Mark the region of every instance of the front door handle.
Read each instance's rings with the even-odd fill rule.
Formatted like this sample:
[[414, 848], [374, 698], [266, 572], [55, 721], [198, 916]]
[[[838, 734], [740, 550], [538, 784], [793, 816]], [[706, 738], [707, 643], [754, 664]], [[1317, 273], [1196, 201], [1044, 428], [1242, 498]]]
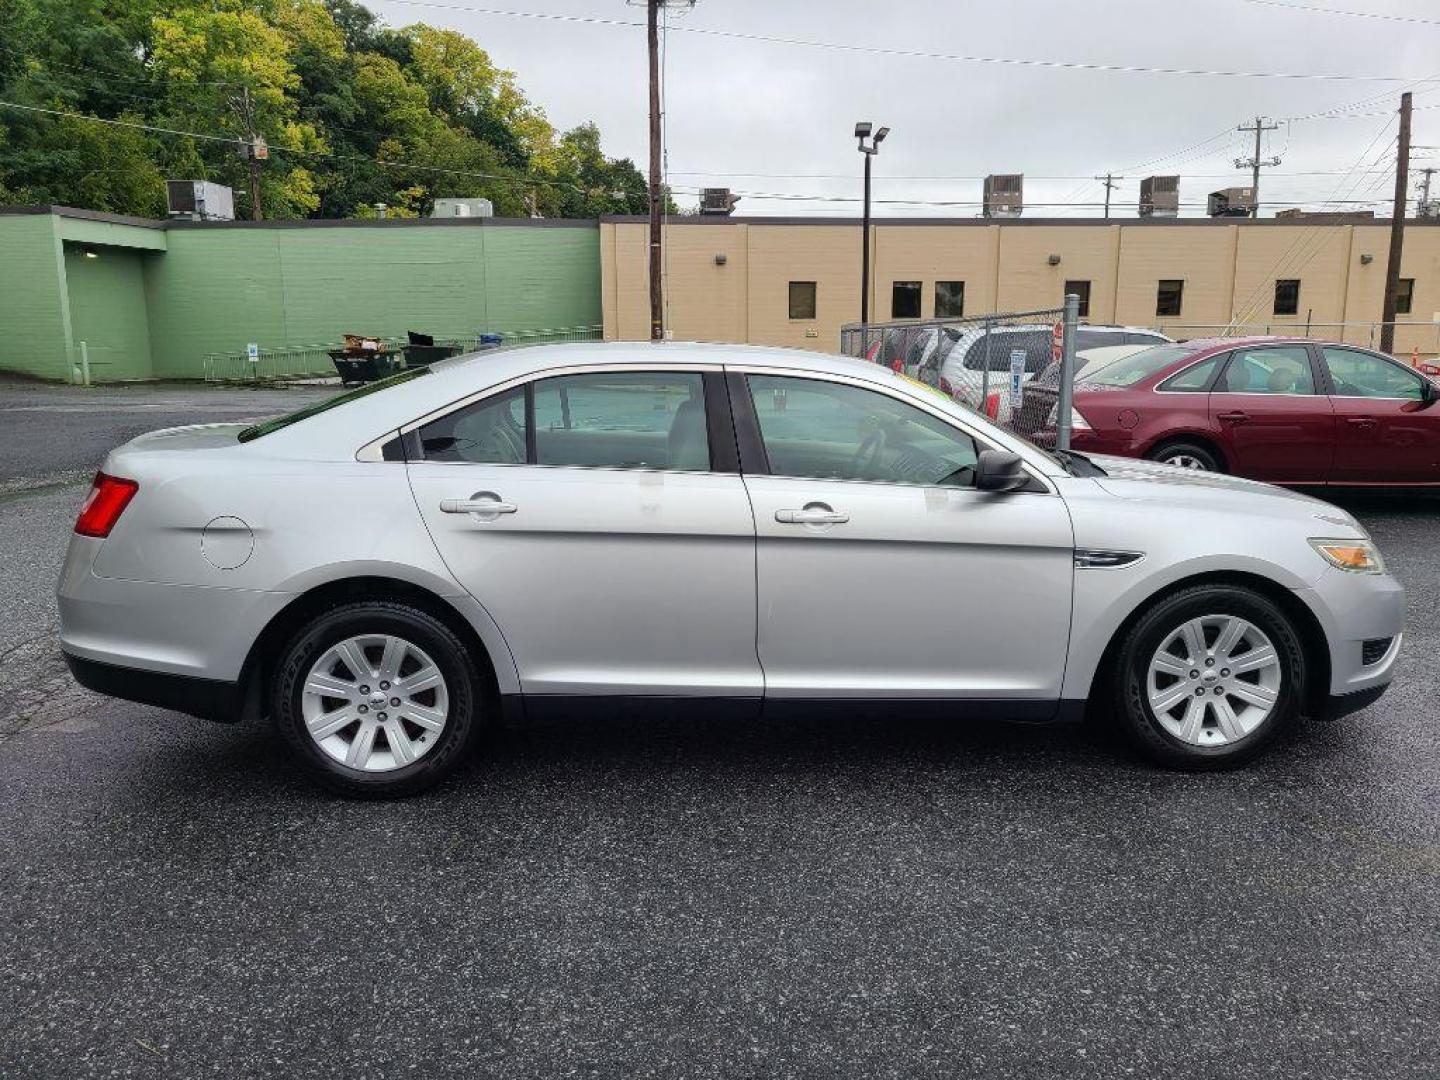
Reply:
[[1223, 422], [1238, 424], [1246, 422], [1249, 418], [1248, 414], [1242, 411], [1233, 411], [1217, 414], [1217, 419]]
[[787, 524], [822, 525], [847, 523], [850, 515], [834, 510], [824, 503], [811, 503], [800, 509], [784, 509], [776, 510], [774, 516], [777, 523]]
[[1347, 423], [1355, 427], [1365, 429], [1373, 428], [1377, 426], [1377, 419], [1370, 417], [1346, 417]]
[[443, 499], [439, 505], [441, 512], [449, 514], [471, 514], [490, 519], [500, 515], [516, 513], [518, 508], [513, 504], [502, 501], [494, 492], [479, 492], [466, 499]]

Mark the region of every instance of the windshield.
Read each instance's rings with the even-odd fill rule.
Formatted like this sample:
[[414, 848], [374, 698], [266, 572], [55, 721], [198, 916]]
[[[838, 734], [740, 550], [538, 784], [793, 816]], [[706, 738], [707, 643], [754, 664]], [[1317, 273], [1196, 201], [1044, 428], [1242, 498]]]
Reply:
[[306, 406], [293, 412], [249, 426], [239, 433], [238, 441], [245, 442], [267, 435], [303, 420], [429, 373], [429, 366], [417, 366], [403, 371], [383, 379]]
[[1178, 361], [1186, 358], [1196, 351], [1193, 347], [1180, 344], [1166, 344], [1147, 349], [1092, 370], [1085, 370], [1076, 381], [1087, 384], [1120, 387], [1131, 386], [1158, 373]]

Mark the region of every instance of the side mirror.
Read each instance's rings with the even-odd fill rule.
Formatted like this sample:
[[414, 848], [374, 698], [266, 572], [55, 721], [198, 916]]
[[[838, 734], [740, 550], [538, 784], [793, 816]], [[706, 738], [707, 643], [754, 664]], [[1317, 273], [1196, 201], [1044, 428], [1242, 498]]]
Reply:
[[983, 450], [979, 453], [975, 471], [974, 487], [979, 491], [1011, 492], [1023, 489], [1030, 484], [1030, 476], [1024, 469], [1023, 460], [1018, 454], [994, 450]]

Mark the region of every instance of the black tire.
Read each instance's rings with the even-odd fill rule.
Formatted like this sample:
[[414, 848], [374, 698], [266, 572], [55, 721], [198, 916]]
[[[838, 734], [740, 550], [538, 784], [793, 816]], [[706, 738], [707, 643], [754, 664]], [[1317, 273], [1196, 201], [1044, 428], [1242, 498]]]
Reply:
[[[1167, 767], [1189, 770], [1221, 769], [1237, 766], [1255, 757], [1295, 722], [1300, 713], [1306, 685], [1307, 671], [1302, 643], [1288, 616], [1272, 601], [1258, 592], [1240, 586], [1203, 584], [1184, 589], [1155, 603], [1136, 621], [1119, 645], [1110, 679], [1114, 708], [1124, 735], [1149, 759]], [[1236, 741], [1209, 747], [1184, 742], [1163, 726], [1148, 703], [1146, 685], [1150, 662], [1163, 641], [1186, 621], [1208, 615], [1236, 615], [1250, 622], [1269, 638], [1280, 659], [1282, 680], [1275, 705], [1260, 726]]]
[[1146, 455], [1148, 459], [1163, 463], [1177, 463], [1175, 459], [1188, 458], [1199, 463], [1197, 471], [1224, 472], [1217, 454], [1212, 449], [1198, 443], [1182, 441], [1176, 441], [1163, 444], [1153, 449]]
[[[480, 725], [482, 683], [467, 647], [444, 622], [419, 609], [398, 602], [375, 600], [351, 602], [314, 618], [294, 635], [281, 655], [272, 686], [272, 714], [278, 730], [304, 768], [320, 783], [338, 794], [359, 798], [396, 798], [417, 794], [438, 784], [461, 762]], [[426, 752], [408, 765], [378, 773], [352, 768], [325, 753], [308, 732], [302, 710], [303, 684], [320, 654], [348, 638], [367, 634], [387, 634], [402, 638], [427, 653], [444, 677], [449, 704], [444, 727]]]

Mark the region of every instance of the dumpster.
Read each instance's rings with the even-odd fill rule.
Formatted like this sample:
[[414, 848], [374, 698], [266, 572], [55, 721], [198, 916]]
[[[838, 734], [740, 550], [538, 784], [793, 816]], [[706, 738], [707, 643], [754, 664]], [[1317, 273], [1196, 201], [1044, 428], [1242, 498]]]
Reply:
[[422, 366], [460, 353], [463, 349], [458, 345], [436, 345], [432, 336], [411, 331], [408, 334], [408, 343], [403, 349], [405, 368]]

